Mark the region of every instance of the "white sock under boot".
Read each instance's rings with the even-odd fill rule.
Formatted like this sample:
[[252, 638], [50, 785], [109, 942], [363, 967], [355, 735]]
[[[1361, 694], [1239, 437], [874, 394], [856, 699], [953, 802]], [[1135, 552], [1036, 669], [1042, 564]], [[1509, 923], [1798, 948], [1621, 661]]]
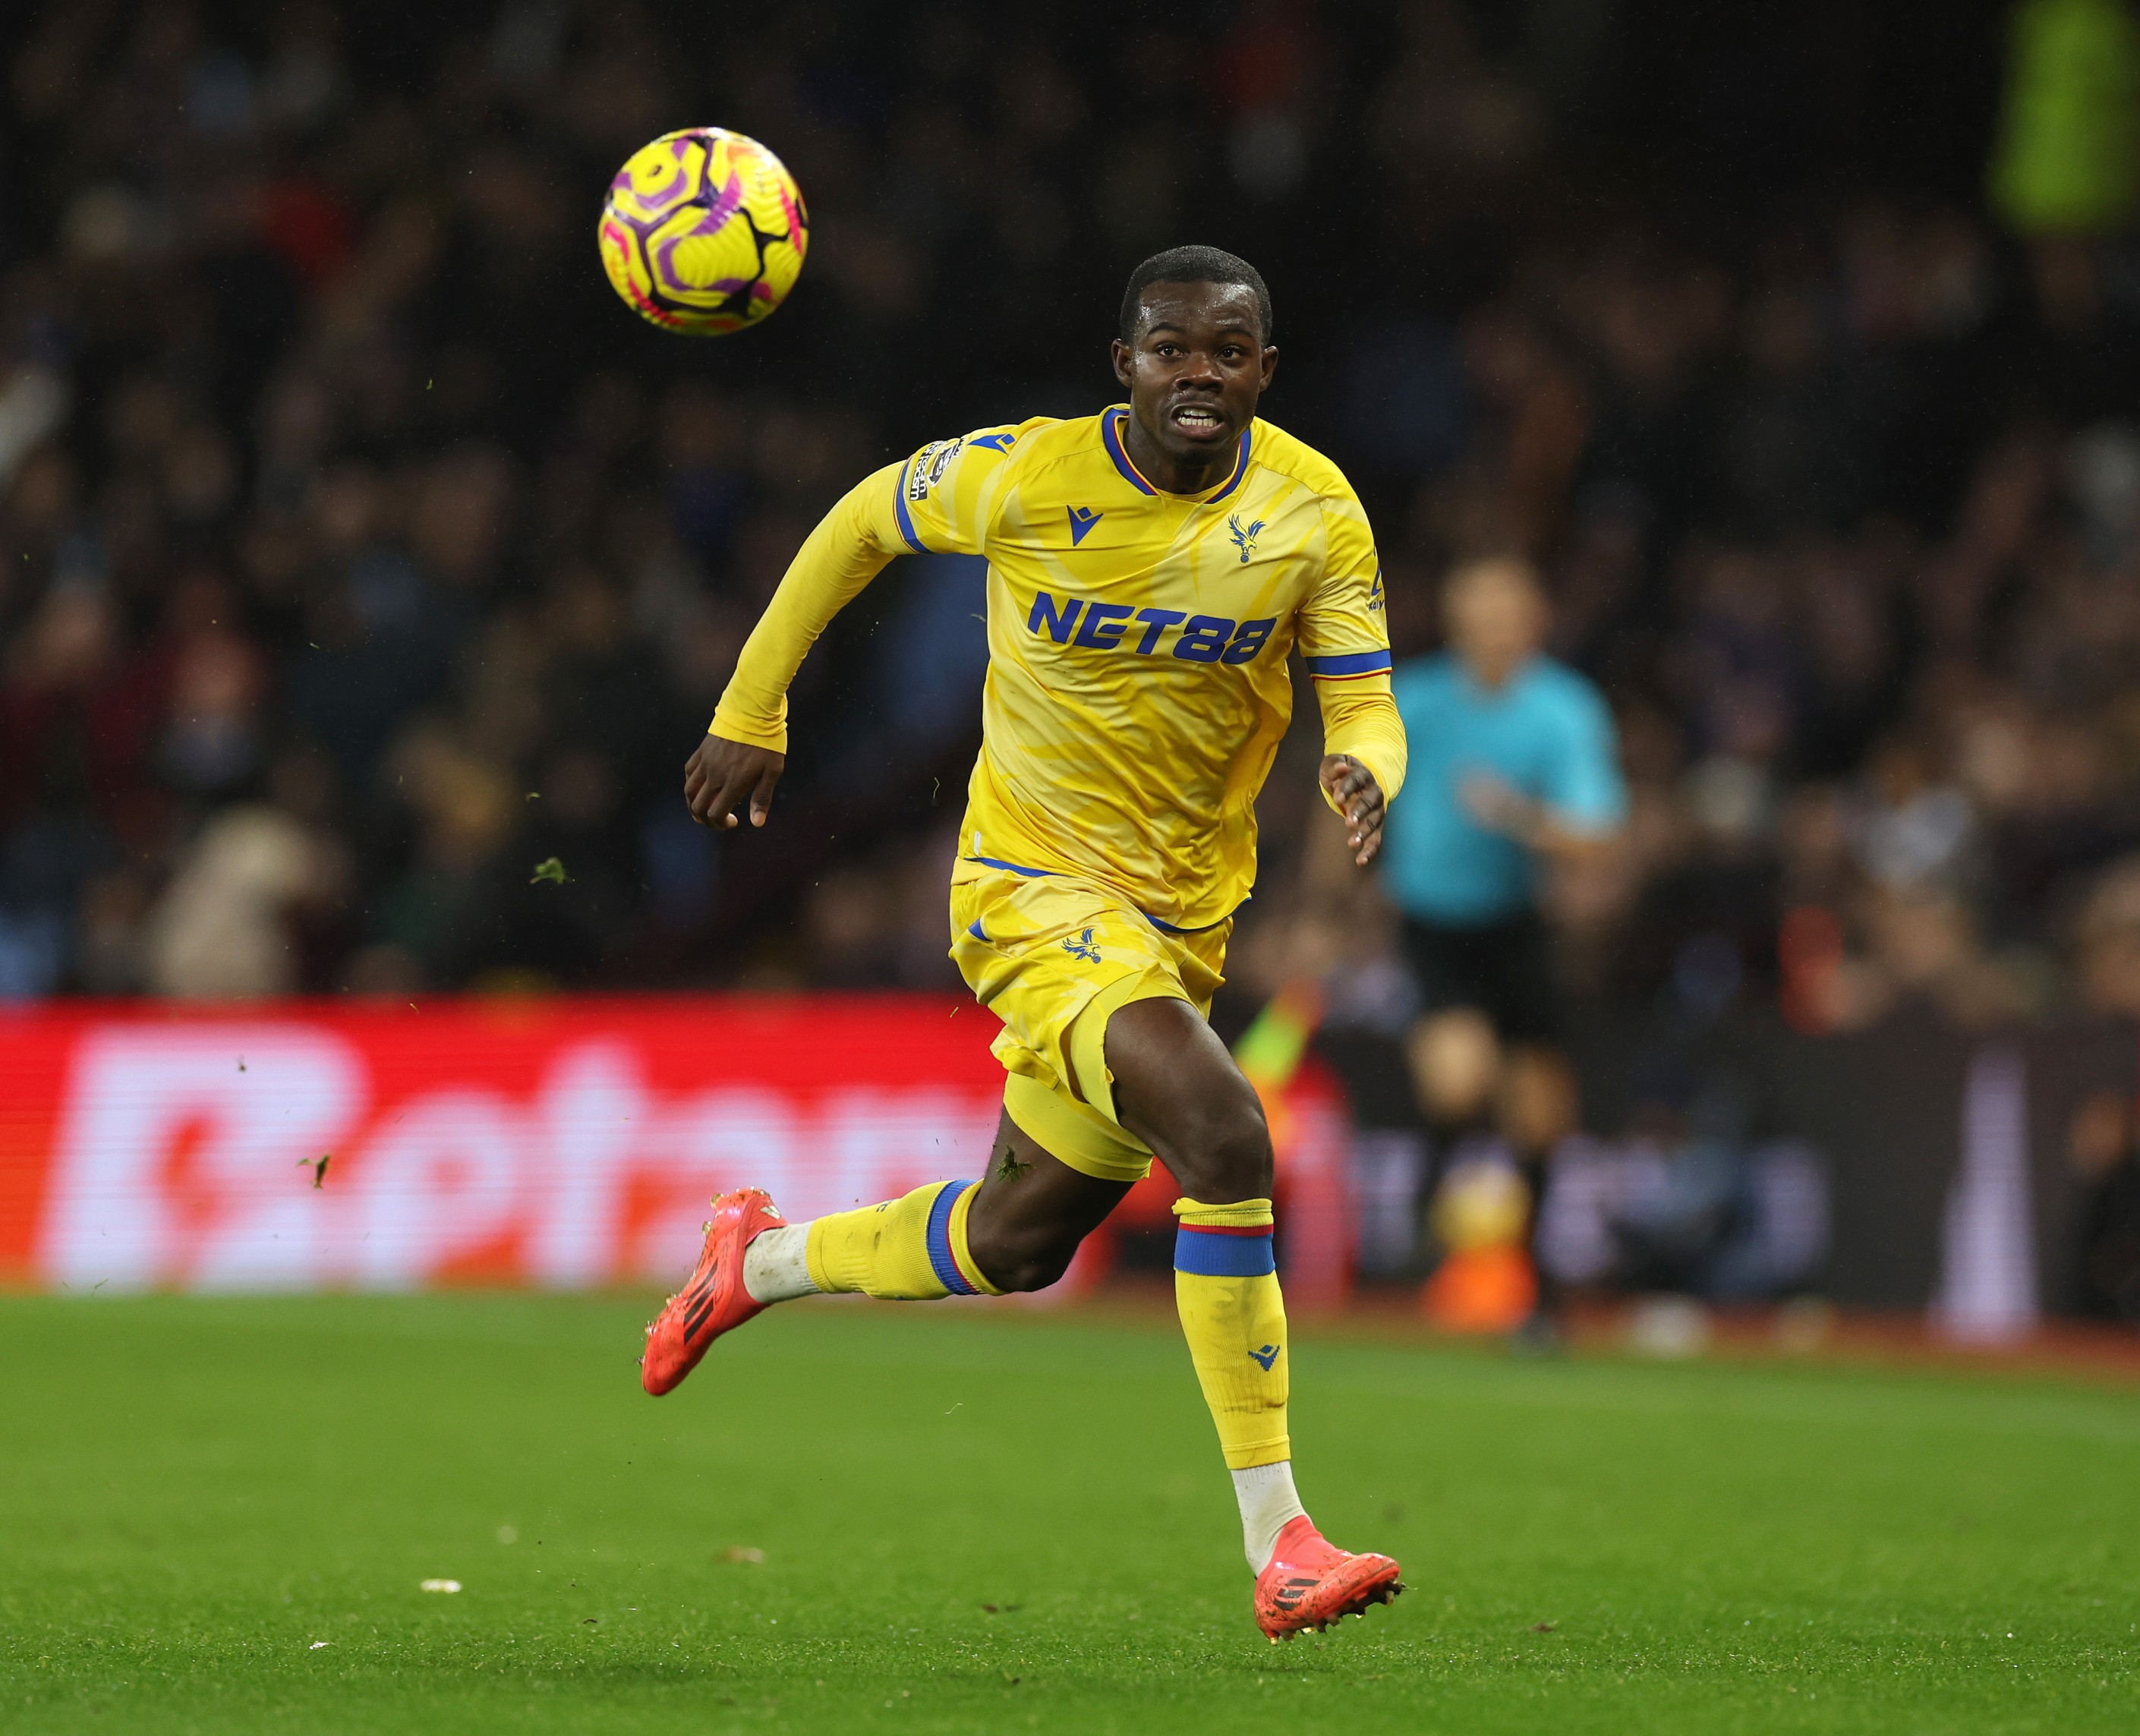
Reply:
[[1244, 1529], [1244, 1552], [1252, 1572], [1260, 1574], [1271, 1558], [1280, 1531], [1293, 1518], [1305, 1514], [1295, 1489], [1289, 1459], [1276, 1463], [1231, 1472]]
[[807, 1271], [807, 1223], [775, 1228], [759, 1233], [745, 1250], [743, 1276], [745, 1290], [754, 1302], [767, 1305], [818, 1292]]

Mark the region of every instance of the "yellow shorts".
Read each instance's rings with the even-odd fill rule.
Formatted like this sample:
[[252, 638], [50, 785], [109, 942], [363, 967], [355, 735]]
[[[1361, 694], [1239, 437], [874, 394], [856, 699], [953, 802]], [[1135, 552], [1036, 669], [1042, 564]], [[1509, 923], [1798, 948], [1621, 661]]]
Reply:
[[992, 1047], [1006, 1070], [1005, 1108], [1014, 1123], [1049, 1153], [1076, 1170], [1100, 1179], [1133, 1182], [1149, 1174], [1153, 1154], [1117, 1121], [1102, 1046], [1106, 1022], [1116, 1009], [1139, 999], [1168, 998], [1186, 1000], [1206, 1017], [1219, 985], [1231, 919], [1190, 933], [1165, 929], [1110, 890], [1068, 875], [1023, 875], [960, 861], [951, 886], [951, 957], [979, 1002], [1004, 1022]]

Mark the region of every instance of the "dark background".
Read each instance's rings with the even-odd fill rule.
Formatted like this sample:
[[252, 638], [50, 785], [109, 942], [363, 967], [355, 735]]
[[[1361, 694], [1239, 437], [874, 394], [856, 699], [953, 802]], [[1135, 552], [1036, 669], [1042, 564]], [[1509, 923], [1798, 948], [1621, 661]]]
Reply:
[[[704, 7], [78, 4], [9, 12], [0, 191], [0, 360], [32, 389], [0, 495], [0, 990], [199, 995], [708, 983], [948, 985], [940, 895], [982, 668], [975, 574], [957, 561], [897, 562], [805, 666], [778, 827], [719, 846], [682, 819], [677, 776], [753, 617], [816, 515], [873, 465], [970, 425], [1106, 402], [1105, 347], [1125, 272], [1148, 251], [1191, 238], [1241, 251], [1272, 282], [1284, 361], [1269, 414], [1345, 464], [1379, 527], [1401, 655], [1432, 645], [1438, 575], [1465, 554], [1513, 548], [1539, 562], [1559, 608], [1554, 648], [1604, 685], [1621, 719], [1637, 820], [1614, 861], [1553, 892], [1568, 983], [1581, 997], [1701, 1018], [1753, 1007], [1823, 1030], [1926, 996], [1964, 1018], [2103, 1003], [2140, 916], [2122, 861], [2140, 840], [2131, 518], [2140, 277], [2119, 220], [2073, 233], [2024, 233], [1987, 204], [2010, 30], [2002, 6], [1323, 5], [1180, 7], [801, 5], [743, 19]], [[690, 341], [643, 326], [610, 295], [591, 238], [607, 177], [647, 137], [699, 120], [748, 130], [785, 157], [812, 204], [811, 261], [789, 305], [749, 334]], [[1249, 1003], [1269, 987], [1258, 947], [1297, 915], [1313, 742], [1300, 731], [1266, 802], [1266, 871], [1236, 977]], [[1794, 953], [1779, 929], [1794, 910], [1825, 913], [1837, 940]], [[1387, 929], [1371, 900], [1354, 914], [1360, 964]], [[529, 884], [553, 855], [571, 881]]]

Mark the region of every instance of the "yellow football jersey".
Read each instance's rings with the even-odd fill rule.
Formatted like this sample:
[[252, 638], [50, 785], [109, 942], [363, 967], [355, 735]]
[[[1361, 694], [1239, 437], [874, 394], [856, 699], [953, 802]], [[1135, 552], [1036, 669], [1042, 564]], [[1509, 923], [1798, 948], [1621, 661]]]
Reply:
[[[1157, 923], [1187, 930], [1219, 923], [1249, 895], [1256, 873], [1254, 802], [1290, 718], [1293, 689], [1287, 656], [1297, 643], [1313, 677], [1386, 695], [1390, 664], [1379, 563], [1362, 508], [1336, 465], [1260, 419], [1241, 438], [1231, 474], [1205, 493], [1179, 497], [1156, 489], [1129, 460], [1118, 406], [1088, 418], [1033, 419], [935, 443], [864, 481], [812, 535], [745, 650], [712, 726], [720, 735], [784, 748], [785, 689], [808, 643], [888, 557], [903, 552], [961, 552], [987, 557], [989, 664], [983, 700], [984, 743], [972, 776], [960, 847], [962, 866], [1075, 874], [1116, 889]], [[1389, 713], [1331, 752], [1355, 752], [1392, 797], [1404, 775], [1402, 732]]]

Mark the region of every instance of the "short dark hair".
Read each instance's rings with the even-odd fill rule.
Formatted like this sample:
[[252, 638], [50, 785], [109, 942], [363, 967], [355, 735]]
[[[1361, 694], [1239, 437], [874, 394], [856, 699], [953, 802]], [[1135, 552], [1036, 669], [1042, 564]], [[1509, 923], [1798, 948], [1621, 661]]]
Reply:
[[1263, 343], [1273, 341], [1273, 306], [1269, 292], [1260, 273], [1249, 262], [1225, 250], [1208, 246], [1193, 245], [1174, 248], [1147, 258], [1131, 272], [1120, 310], [1120, 336], [1123, 343], [1135, 342], [1142, 290], [1156, 282], [1197, 282], [1246, 287], [1253, 292], [1258, 307]]

